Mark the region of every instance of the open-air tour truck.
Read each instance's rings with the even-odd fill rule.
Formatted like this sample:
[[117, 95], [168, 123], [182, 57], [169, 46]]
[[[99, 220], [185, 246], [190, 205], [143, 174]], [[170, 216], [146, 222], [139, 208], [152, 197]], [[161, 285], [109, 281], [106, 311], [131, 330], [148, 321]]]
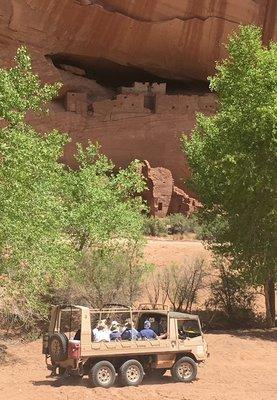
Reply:
[[[161, 309], [147, 309], [145, 305], [136, 309], [115, 305], [106, 306], [102, 309], [96, 309], [75, 305], [63, 306], [53, 306], [51, 312], [51, 318], [48, 332], [43, 335], [43, 353], [46, 357], [47, 368], [54, 373], [58, 369], [60, 374], [65, 373], [81, 377], [85, 375], [89, 376], [90, 383], [94, 386], [108, 387], [112, 386], [118, 375], [122, 385], [137, 386], [142, 382], [145, 374], [150, 375], [161, 376], [169, 369], [174, 380], [181, 382], [189, 382], [195, 379], [197, 374], [197, 365], [205, 361], [208, 355], [207, 345], [203, 335], [198, 315], [188, 314]], [[92, 329], [96, 326], [98, 321], [104, 319], [108, 321], [116, 320], [123, 326], [127, 318], [131, 322], [132, 326], [139, 331], [143, 328], [145, 320], [151, 321], [151, 327], [158, 335], [157, 340], [126, 340], [104, 341], [97, 342], [93, 340]], [[78, 340], [74, 339], [79, 330]]]

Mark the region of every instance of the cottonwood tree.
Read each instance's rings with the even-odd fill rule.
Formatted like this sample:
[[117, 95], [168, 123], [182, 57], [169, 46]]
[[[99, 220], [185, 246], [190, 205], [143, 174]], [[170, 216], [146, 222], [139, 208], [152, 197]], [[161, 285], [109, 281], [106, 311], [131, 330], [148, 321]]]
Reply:
[[95, 246], [114, 246], [114, 240], [133, 241], [141, 244], [142, 222], [141, 211], [144, 207], [141, 198], [132, 194], [139, 193], [144, 187], [137, 162], [132, 163], [129, 168], [114, 173], [112, 163], [104, 156], [100, 154], [99, 147], [91, 144], [85, 149], [79, 145], [77, 155], [80, 167], [78, 171], [71, 171], [59, 162], [69, 137], [55, 130], [46, 134], [38, 134], [33, 127], [24, 122], [27, 111], [37, 112], [45, 110], [47, 102], [55, 96], [60, 85], [43, 85], [38, 76], [33, 74], [30, 57], [25, 48], [19, 48], [15, 60], [15, 66], [9, 69], [0, 69], [0, 146], [0, 312], [12, 315], [28, 324], [35, 317], [41, 319], [45, 316], [54, 291], [68, 283], [70, 276], [77, 276], [79, 280], [85, 279], [86, 275], [80, 276], [80, 269], [76, 268], [82, 260], [84, 247]]
[[218, 113], [210, 118], [200, 114], [197, 118], [197, 124], [191, 137], [183, 136], [183, 148], [188, 159], [191, 170], [191, 182], [203, 205], [201, 216], [202, 222], [210, 228], [209, 245], [215, 252], [223, 255], [232, 260], [232, 265], [244, 274], [244, 278], [253, 284], [264, 286], [268, 326], [273, 326], [275, 318], [276, 250], [277, 231], [276, 226], [276, 164], [277, 88], [277, 43], [271, 42], [268, 47], [262, 46], [262, 34], [259, 28], [249, 26], [240, 28], [239, 32], [232, 35], [227, 46], [229, 57], [225, 60], [218, 63], [216, 76], [210, 78], [210, 89], [218, 94]]
[[5, 289], [3, 293], [5, 305], [10, 304], [12, 309], [21, 317], [25, 313], [25, 320], [29, 320], [29, 314], [41, 315], [46, 311], [42, 298], [48, 295], [49, 285], [55, 281], [55, 285], [59, 288], [64, 272], [72, 267], [73, 258], [71, 249], [63, 234], [66, 209], [61, 195], [63, 186], [63, 166], [57, 162], [63, 152], [63, 146], [67, 140], [66, 136], [54, 131], [46, 135], [39, 135], [30, 125], [26, 124], [24, 119], [27, 111], [41, 111], [46, 107], [46, 103], [54, 96], [60, 85], [42, 85], [38, 77], [32, 73], [30, 58], [25, 48], [20, 48], [15, 59], [15, 66], [7, 70], [0, 68], [0, 117], [3, 127], [0, 131], [0, 272], [4, 278], [0, 282]]

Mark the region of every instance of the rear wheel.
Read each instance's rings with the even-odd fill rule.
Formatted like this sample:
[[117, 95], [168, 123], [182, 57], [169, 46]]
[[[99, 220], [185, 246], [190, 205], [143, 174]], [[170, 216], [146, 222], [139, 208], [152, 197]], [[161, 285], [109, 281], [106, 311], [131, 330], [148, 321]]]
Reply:
[[171, 372], [173, 379], [177, 382], [189, 382], [193, 381], [196, 377], [197, 373], [197, 365], [194, 360], [189, 357], [183, 357], [176, 361], [171, 370]]
[[100, 361], [95, 364], [91, 369], [89, 375], [90, 382], [92, 386], [107, 388], [111, 387], [114, 383], [116, 378], [116, 372], [114, 366], [108, 361]]
[[136, 386], [140, 385], [143, 379], [144, 375], [144, 371], [142, 366], [141, 363], [136, 360], [127, 360], [120, 368], [120, 377], [121, 383], [125, 386]]

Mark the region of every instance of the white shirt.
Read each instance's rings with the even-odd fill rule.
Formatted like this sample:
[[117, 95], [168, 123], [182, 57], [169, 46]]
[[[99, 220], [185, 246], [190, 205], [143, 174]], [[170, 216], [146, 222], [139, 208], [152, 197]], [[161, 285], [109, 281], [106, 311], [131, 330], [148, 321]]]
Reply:
[[93, 331], [94, 337], [94, 341], [97, 342], [104, 340], [109, 342], [110, 340], [110, 331], [108, 330], [102, 330], [94, 329]]

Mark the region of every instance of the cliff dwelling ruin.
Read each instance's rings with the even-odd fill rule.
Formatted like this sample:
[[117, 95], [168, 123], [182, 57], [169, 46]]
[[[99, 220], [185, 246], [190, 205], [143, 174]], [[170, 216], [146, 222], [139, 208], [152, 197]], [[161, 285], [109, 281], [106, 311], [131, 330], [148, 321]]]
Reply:
[[[148, 189], [143, 196], [147, 202], [152, 215], [159, 217], [164, 217], [170, 213], [181, 213], [187, 215], [194, 211], [198, 204], [196, 200], [190, 197], [186, 191], [182, 180], [176, 180], [167, 164], [175, 164], [177, 143], [174, 153], [169, 149], [173, 142], [177, 142], [183, 131], [189, 133], [195, 121], [195, 113], [200, 112], [211, 115], [216, 109], [216, 98], [214, 94], [208, 92], [207, 87], [197, 82], [184, 84], [168, 80], [166, 82], [157, 77], [133, 69], [125, 70], [124, 74], [115, 74], [115, 71], [104, 72], [83, 63], [82, 68], [75, 61], [74, 65], [65, 64], [65, 58], [59, 64], [54, 56], [55, 67], [58, 68], [65, 83], [59, 98], [52, 105], [52, 114], [55, 119], [58, 113], [63, 120], [77, 119], [85, 125], [87, 130], [97, 127], [103, 127], [103, 138], [106, 132], [110, 132], [110, 138], [109, 148], [118, 142], [118, 130], [129, 144], [133, 158], [141, 159], [148, 152], [148, 156], [143, 169], [148, 185]], [[112, 160], [118, 154], [118, 165], [123, 165], [127, 153], [122, 154], [121, 149], [114, 147], [111, 156]], [[161, 152], [168, 158], [163, 163], [153, 162], [153, 157], [161, 158]], [[72, 163], [73, 159], [68, 157], [69, 152], [65, 152], [66, 163]], [[173, 129], [176, 120], [180, 120], [181, 128]], [[145, 150], [151, 137], [151, 147]], [[151, 81], [142, 81], [147, 76]], [[154, 133], [158, 126], [160, 133]], [[82, 140], [84, 136], [80, 136], [76, 141]], [[134, 77], [140, 81], [131, 81]], [[183, 156], [178, 148], [181, 160]], [[183, 164], [182, 169], [186, 163], [183, 159]]]

